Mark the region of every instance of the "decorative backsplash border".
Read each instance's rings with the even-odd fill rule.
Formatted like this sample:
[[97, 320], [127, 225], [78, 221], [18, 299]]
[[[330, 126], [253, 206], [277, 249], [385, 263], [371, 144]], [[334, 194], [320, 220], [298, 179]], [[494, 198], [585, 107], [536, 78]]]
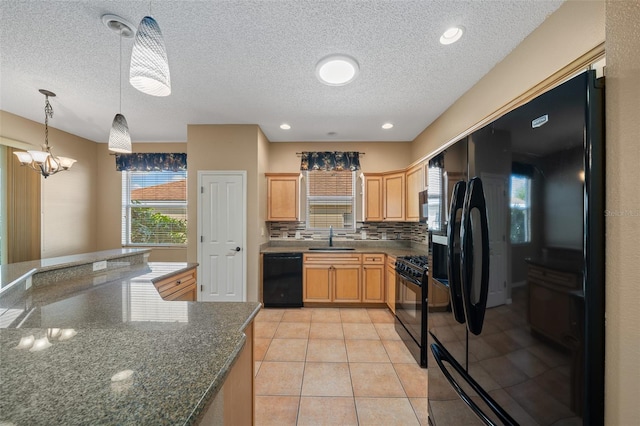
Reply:
[[[425, 244], [427, 240], [427, 225], [423, 223], [413, 222], [357, 222], [355, 231], [334, 231], [334, 239], [339, 240], [373, 240], [398, 240], [407, 241]], [[328, 231], [306, 230], [306, 222], [266, 222], [270, 240], [297, 240], [301, 241], [328, 240]]]

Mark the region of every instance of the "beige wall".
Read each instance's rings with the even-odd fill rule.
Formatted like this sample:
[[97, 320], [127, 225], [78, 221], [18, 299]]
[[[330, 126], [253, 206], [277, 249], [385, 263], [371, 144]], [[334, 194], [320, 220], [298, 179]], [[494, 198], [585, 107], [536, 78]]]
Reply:
[[455, 142], [458, 136], [496, 111], [590, 50], [596, 47], [604, 41], [605, 6], [603, 1], [570, 1], [564, 4], [532, 33], [510, 54], [458, 100], [415, 139], [412, 148], [411, 156], [412, 162], [434, 154], [447, 142]]
[[607, 141], [606, 146], [607, 168], [607, 209], [613, 214], [607, 218], [606, 259], [606, 386], [605, 411], [607, 425], [627, 425], [638, 424], [640, 417], [640, 405], [637, 399], [640, 394], [640, 303], [640, 269], [638, 243], [640, 239], [640, 191], [635, 187], [640, 178], [640, 145], [637, 140], [640, 133], [640, 25], [640, 1], [609, 1], [606, 6], [606, 41], [607, 57], [606, 86]]
[[[49, 142], [54, 155], [70, 157], [78, 160], [69, 171], [59, 173], [42, 180], [42, 238], [41, 253], [43, 258], [96, 251], [96, 218], [97, 184], [95, 172], [96, 164], [96, 143], [49, 126]], [[44, 143], [44, 124], [26, 119], [0, 110], [0, 136], [38, 146]]]
[[300, 170], [300, 158], [295, 152], [310, 151], [356, 151], [366, 153], [360, 159], [362, 172], [382, 172], [403, 169], [411, 163], [411, 142], [320, 142], [316, 143], [302, 142], [279, 142], [269, 144], [269, 172], [296, 172]]
[[259, 242], [261, 244], [268, 242], [269, 238], [266, 228], [267, 212], [267, 182], [264, 174], [270, 170], [270, 164], [269, 141], [262, 131], [258, 128], [258, 159], [257, 174], [258, 196], [257, 217], [256, 219], [260, 237]]
[[[191, 242], [197, 241], [197, 227], [192, 225], [197, 223], [197, 217], [199, 209], [198, 200], [197, 175], [199, 171], [238, 171], [245, 170], [247, 174], [247, 218], [246, 231], [247, 245], [246, 249], [247, 293], [247, 301], [257, 301], [258, 296], [259, 262], [259, 247], [262, 240], [258, 214], [261, 207], [261, 201], [258, 170], [259, 166], [258, 158], [259, 146], [264, 146], [264, 141], [259, 145], [259, 129], [257, 125], [188, 125], [188, 136], [187, 151], [189, 164], [188, 169], [188, 197], [189, 201], [188, 214], [189, 227], [188, 238]], [[197, 262], [197, 244], [190, 243], [188, 249], [188, 262]]]
[[[96, 159], [97, 165], [96, 170], [98, 194], [97, 201], [97, 220], [98, 226], [96, 232], [97, 243], [96, 250], [103, 250], [121, 248], [121, 173], [115, 170], [115, 157], [109, 153], [108, 144], [96, 144]], [[139, 153], [158, 152], [174, 152], [187, 153], [187, 143], [133, 143], [133, 152]], [[148, 261], [164, 261], [187, 262], [187, 248], [154, 248]]]

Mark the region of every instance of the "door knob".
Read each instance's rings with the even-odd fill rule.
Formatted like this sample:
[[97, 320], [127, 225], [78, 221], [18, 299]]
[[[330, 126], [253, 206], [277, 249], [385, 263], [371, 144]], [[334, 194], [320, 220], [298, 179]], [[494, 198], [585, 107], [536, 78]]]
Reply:
[[233, 251], [237, 252], [241, 251], [241, 248], [239, 247], [234, 248], [236, 249], [230, 249]]

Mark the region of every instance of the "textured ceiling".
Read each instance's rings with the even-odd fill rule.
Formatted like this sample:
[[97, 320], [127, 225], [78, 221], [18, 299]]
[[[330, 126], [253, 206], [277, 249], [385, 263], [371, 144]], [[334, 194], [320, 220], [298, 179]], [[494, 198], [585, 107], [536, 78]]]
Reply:
[[[123, 88], [122, 107], [134, 141], [186, 141], [187, 124], [258, 124], [270, 141], [410, 141], [415, 137], [512, 50], [562, 4], [561, 0], [479, 1], [332, 1], [310, 0], [280, 1], [156, 1], [151, 2], [151, 12], [163, 31], [171, 69], [172, 95], [162, 98], [142, 94], [128, 84], [128, 65], [133, 39], [123, 39]], [[37, 90], [43, 87], [58, 94], [52, 101], [55, 113], [50, 125], [97, 142], [107, 142], [111, 122], [119, 106], [118, 37], [101, 23], [102, 14], [116, 14], [136, 24], [149, 12], [149, 1], [0, 1], [0, 109], [40, 122], [44, 121], [44, 100]], [[348, 86], [330, 87], [319, 83], [314, 74], [316, 62], [331, 53], [345, 53], [357, 59], [361, 69], [358, 78]], [[463, 25], [467, 30], [459, 42], [445, 47], [438, 42], [441, 33], [451, 25]], [[381, 130], [384, 121], [396, 124], [392, 130]], [[292, 129], [284, 132], [278, 126], [285, 121]]]

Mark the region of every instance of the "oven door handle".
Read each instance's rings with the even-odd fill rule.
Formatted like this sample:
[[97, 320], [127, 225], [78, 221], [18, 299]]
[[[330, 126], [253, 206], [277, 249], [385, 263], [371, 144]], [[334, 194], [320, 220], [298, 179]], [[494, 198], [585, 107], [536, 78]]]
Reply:
[[458, 395], [469, 407], [486, 425], [493, 426], [497, 426], [482, 410], [462, 388], [449, 371], [444, 367], [444, 362], [449, 363], [463, 379], [478, 395], [487, 405], [495, 415], [499, 418], [503, 425], [510, 426], [518, 426], [517, 422], [472, 378], [442, 345], [433, 334], [430, 333], [436, 343], [431, 343], [431, 350], [440, 370]]
[[455, 320], [461, 324], [465, 324], [465, 318], [460, 271], [461, 271], [460, 258], [460, 222], [458, 219], [458, 213], [463, 210], [466, 188], [466, 181], [460, 181], [455, 184], [452, 195], [449, 216], [447, 232], [447, 269], [449, 282], [450, 292], [449, 292], [452, 310]]

